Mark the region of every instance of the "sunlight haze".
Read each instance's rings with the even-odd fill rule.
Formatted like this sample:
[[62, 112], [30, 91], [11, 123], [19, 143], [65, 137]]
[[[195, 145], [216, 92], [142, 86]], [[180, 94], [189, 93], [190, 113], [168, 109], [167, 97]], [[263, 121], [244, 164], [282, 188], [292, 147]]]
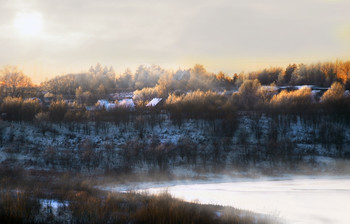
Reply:
[[121, 72], [128, 68], [134, 69], [141, 64], [156, 64], [169, 69], [188, 68], [198, 63], [202, 64], [211, 72], [223, 71], [231, 75], [236, 72], [247, 71], [273, 66], [283, 66], [293, 63], [310, 63], [322, 61], [350, 58], [350, 1], [332, 0], [298, 0], [294, 1], [274, 0], [261, 1], [257, 0], [243, 1], [222, 0], [218, 1], [202, 0], [157, 1], [153, 0], [111, 1], [113, 0], [95, 1], [87, 0], [59, 1], [29, 0], [23, 1], [15, 0], [13, 1], [2, 1], [0, 8], [0, 45], [2, 50], [0, 66], [16, 65], [32, 78], [36, 83], [58, 75], [86, 71], [98, 62], [104, 65], [113, 66], [116, 72]]
[[15, 20], [14, 25], [19, 33], [21, 35], [25, 37], [34, 36], [38, 36], [41, 34], [42, 26], [42, 18], [40, 14], [38, 13], [19, 13], [18, 15], [17, 13]]

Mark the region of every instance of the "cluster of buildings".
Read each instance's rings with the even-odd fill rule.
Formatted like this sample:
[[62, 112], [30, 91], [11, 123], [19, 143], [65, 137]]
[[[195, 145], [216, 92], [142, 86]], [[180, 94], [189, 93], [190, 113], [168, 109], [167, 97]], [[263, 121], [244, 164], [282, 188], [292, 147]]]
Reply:
[[[110, 111], [116, 108], [125, 108], [130, 110], [134, 110], [136, 106], [136, 105], [133, 99], [133, 92], [123, 92], [119, 93], [113, 93], [108, 95], [107, 98], [109, 99], [101, 99], [97, 100], [96, 104], [91, 106], [85, 106], [85, 109], [89, 111], [100, 110], [105, 109], [106, 111]], [[42, 105], [43, 106], [50, 106], [50, 104], [55, 98], [54, 94], [53, 94], [49, 92], [44, 92], [42, 97], [41, 98], [35, 97], [29, 98], [32, 99], [37, 99]], [[146, 104], [146, 107], [155, 107], [160, 105], [163, 99], [161, 98], [154, 98]], [[74, 107], [75, 102], [77, 101], [73, 98], [75, 97], [69, 97], [72, 99], [64, 99], [68, 106]]]

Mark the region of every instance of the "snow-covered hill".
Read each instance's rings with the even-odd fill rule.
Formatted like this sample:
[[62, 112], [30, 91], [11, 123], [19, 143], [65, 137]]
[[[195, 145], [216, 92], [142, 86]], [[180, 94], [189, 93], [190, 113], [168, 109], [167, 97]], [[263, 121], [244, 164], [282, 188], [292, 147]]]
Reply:
[[247, 114], [238, 116], [235, 131], [228, 134], [222, 129], [222, 121], [187, 120], [175, 125], [167, 115], [158, 116], [155, 122], [150, 122], [148, 115], [133, 117], [132, 122], [126, 123], [91, 122], [87, 123], [50, 123], [0, 122], [0, 162], [1, 166], [19, 167], [30, 169], [42, 169], [71, 170], [89, 172], [122, 171], [135, 171], [164, 170], [174, 172], [186, 170], [195, 172], [224, 170], [243, 169], [249, 168], [273, 172], [275, 167], [283, 167], [287, 170], [296, 170], [306, 163], [311, 169], [326, 170], [342, 169], [344, 159], [350, 158], [350, 132], [349, 125], [342, 120], [337, 120], [330, 117], [307, 117], [280, 115], [275, 116]]

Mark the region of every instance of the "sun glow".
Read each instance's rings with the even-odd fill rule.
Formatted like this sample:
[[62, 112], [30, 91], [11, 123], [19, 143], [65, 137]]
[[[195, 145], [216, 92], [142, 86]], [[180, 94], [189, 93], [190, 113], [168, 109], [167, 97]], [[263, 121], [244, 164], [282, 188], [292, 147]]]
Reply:
[[16, 29], [21, 36], [31, 37], [40, 35], [42, 31], [43, 23], [42, 17], [40, 13], [34, 12], [30, 12], [32, 13], [18, 13], [15, 18], [14, 23], [14, 25]]

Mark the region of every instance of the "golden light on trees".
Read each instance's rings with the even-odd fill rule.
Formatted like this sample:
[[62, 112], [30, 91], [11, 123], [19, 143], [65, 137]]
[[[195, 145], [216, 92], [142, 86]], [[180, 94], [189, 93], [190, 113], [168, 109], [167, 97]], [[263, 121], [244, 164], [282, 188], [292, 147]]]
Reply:
[[0, 80], [1, 85], [5, 87], [5, 92], [6, 90], [7, 95], [13, 96], [17, 96], [19, 94], [19, 90], [25, 88], [34, 86], [33, 85], [31, 79], [27, 76], [21, 71], [16, 67], [11, 66], [7, 66], [1, 71]]
[[329, 89], [325, 92], [321, 98], [321, 101], [324, 102], [330, 102], [338, 100], [344, 97], [344, 92], [345, 90], [344, 85], [338, 82], [334, 82]]

